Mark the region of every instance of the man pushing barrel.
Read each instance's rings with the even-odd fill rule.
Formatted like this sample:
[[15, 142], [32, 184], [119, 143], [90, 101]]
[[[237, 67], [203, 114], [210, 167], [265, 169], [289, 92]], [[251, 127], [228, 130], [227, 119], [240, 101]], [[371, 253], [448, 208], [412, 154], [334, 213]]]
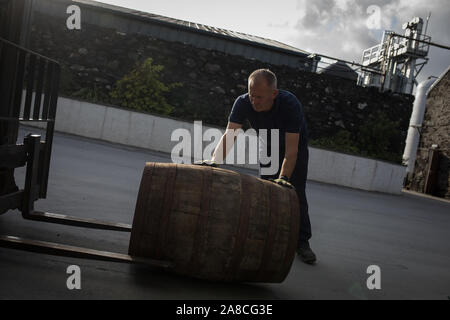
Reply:
[[[249, 121], [252, 128], [258, 132], [262, 129], [273, 130], [278, 130], [279, 141], [270, 141], [271, 134], [268, 134], [266, 143], [267, 150], [272, 150], [272, 144], [276, 143], [278, 147], [279, 163], [277, 174], [268, 175], [264, 174], [264, 170], [260, 170], [261, 177], [287, 188], [295, 188], [299, 201], [300, 213], [300, 224], [299, 241], [297, 247], [297, 252], [302, 261], [309, 264], [315, 263], [316, 257], [309, 244], [311, 236], [311, 226], [308, 211], [308, 205], [305, 191], [307, 175], [309, 153], [308, 153], [307, 130], [301, 104], [293, 94], [287, 91], [277, 89], [277, 79], [275, 74], [267, 69], [258, 69], [251, 74], [248, 79], [248, 93], [238, 97], [234, 103], [226, 130], [215, 150], [212, 159], [203, 161], [199, 164], [213, 166], [222, 162], [234, 142], [236, 130], [241, 128], [245, 120]], [[260, 169], [268, 165], [260, 163]]]

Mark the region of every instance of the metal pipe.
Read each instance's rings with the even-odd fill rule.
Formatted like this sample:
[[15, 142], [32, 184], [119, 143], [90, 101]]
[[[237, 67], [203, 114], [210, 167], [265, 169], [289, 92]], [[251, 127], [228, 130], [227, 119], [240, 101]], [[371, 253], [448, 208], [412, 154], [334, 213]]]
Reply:
[[393, 36], [399, 37], [407, 39], [416, 41], [422, 43], [423, 43], [434, 46], [449, 50], [450, 50], [450, 47], [448, 46], [443, 45], [428, 41], [418, 39], [414, 39], [410, 37], [394, 33]]
[[429, 22], [429, 20], [431, 16], [431, 12], [429, 12], [429, 16], [428, 14], [426, 25], [425, 28], [424, 35], [426, 35]]
[[348, 61], [333, 57], [327, 56], [322, 54], [316, 53], [315, 55], [326, 58], [339, 61], [352, 65], [362, 67], [366, 69], [371, 72], [375, 73], [382, 74], [380, 71], [374, 68], [357, 63], [353, 61], [353, 62]]
[[420, 83], [417, 88], [411, 116], [410, 121], [406, 142], [405, 148], [403, 156], [403, 164], [407, 165], [406, 172], [411, 174], [414, 170], [415, 162], [420, 136], [420, 129], [422, 125], [423, 120], [426, 107], [426, 94], [428, 90], [437, 79], [430, 79]]

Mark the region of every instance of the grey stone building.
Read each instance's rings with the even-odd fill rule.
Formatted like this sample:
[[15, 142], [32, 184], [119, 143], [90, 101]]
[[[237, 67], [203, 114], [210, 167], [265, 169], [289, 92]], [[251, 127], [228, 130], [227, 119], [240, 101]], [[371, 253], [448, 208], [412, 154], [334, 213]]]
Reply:
[[420, 132], [421, 134], [414, 172], [409, 186], [412, 190], [450, 199], [450, 178], [449, 174], [450, 164], [450, 108], [449, 104], [450, 98], [450, 66], [435, 82], [430, 88], [427, 93], [426, 109], [423, 124]]

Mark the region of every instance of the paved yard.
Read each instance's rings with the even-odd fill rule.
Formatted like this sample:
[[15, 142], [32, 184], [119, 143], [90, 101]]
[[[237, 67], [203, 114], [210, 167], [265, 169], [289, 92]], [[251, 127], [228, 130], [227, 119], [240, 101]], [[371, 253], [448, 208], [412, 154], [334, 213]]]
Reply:
[[[149, 267], [52, 256], [0, 248], [0, 299], [44, 298], [69, 299], [73, 298], [94, 299], [446, 299], [450, 296], [450, 202], [437, 200], [405, 193], [398, 196], [367, 192], [309, 181], [307, 187], [313, 233], [311, 244], [318, 257], [318, 262], [315, 266], [305, 265], [297, 258], [286, 280], [281, 284], [219, 284], [182, 277]], [[146, 161], [170, 162], [170, 158], [164, 154], [120, 146], [62, 134], [55, 134], [48, 193], [48, 199], [37, 201], [36, 206], [39, 210], [131, 224], [142, 171]], [[129, 234], [117, 232], [92, 230], [23, 220], [16, 210], [0, 216], [0, 234], [13, 235], [116, 252], [127, 253]], [[69, 291], [66, 286], [66, 267], [74, 264], [81, 267], [82, 289]], [[381, 268], [381, 290], [369, 290], [365, 284], [369, 275], [365, 272], [371, 264]], [[15, 171], [19, 181], [23, 182], [24, 170]], [[30, 130], [40, 131], [28, 128], [20, 131], [22, 135]]]

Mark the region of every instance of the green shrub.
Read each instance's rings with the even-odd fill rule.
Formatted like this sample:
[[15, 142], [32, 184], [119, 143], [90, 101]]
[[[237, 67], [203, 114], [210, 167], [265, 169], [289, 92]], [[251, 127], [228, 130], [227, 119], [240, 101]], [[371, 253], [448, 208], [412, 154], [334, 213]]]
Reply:
[[346, 130], [341, 130], [334, 135], [328, 137], [324, 137], [314, 140], [310, 140], [309, 144], [317, 147], [339, 152], [344, 152], [353, 154], [357, 154], [359, 151], [355, 145], [355, 141], [352, 137], [350, 132]]
[[374, 158], [400, 164], [402, 159], [400, 153], [395, 151], [401, 149], [401, 138], [399, 132], [399, 121], [390, 121], [384, 113], [378, 112], [375, 116], [371, 118], [364, 124], [359, 127], [357, 132], [353, 132], [343, 129], [339, 131], [334, 135], [313, 140], [310, 140], [309, 145], [337, 152], [342, 152], [359, 156]]
[[102, 87], [97, 85], [98, 84], [94, 84], [93, 87], [88, 87], [82, 88], [79, 90], [75, 92], [71, 93], [71, 96], [75, 98], [79, 98], [94, 103], [109, 103], [110, 98], [103, 88]]
[[118, 81], [110, 94], [113, 99], [115, 99], [120, 106], [134, 110], [151, 112], [163, 115], [169, 115], [173, 111], [173, 107], [167, 103], [165, 96], [171, 89], [183, 85], [180, 83], [174, 83], [167, 85], [160, 81], [161, 71], [165, 68], [161, 65], [154, 65], [152, 58], [148, 58], [143, 63], [138, 65], [128, 74]]
[[362, 155], [367, 155], [372, 157], [394, 162], [401, 163], [401, 154], [395, 151], [401, 149], [401, 139], [399, 127], [400, 122], [391, 120], [382, 112], [378, 112], [373, 118], [368, 120], [364, 125], [360, 126], [356, 141], [356, 144]]

